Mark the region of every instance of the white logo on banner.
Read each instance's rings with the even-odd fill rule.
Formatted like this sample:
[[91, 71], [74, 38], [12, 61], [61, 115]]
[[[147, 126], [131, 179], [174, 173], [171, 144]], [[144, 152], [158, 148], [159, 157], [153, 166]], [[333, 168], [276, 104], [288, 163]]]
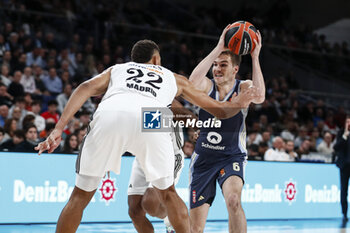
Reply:
[[43, 186], [34, 186], [26, 185], [23, 180], [14, 180], [13, 199], [14, 202], [24, 202], [22, 201], [29, 202], [66, 202], [70, 196], [73, 189], [73, 187], [68, 185], [67, 181], [62, 180], [58, 180], [56, 185], [50, 185], [50, 182], [46, 180]]
[[242, 191], [242, 202], [246, 202], [257, 203], [261, 202], [268, 203], [278, 203], [282, 202], [282, 189], [280, 189], [278, 184], [275, 184], [274, 188], [269, 188], [271, 189], [263, 188], [262, 184], [256, 183], [252, 189], [249, 184], [246, 184], [244, 189]]
[[328, 189], [326, 185], [323, 186], [323, 189], [316, 189], [311, 186], [313, 185], [308, 184], [306, 185], [305, 186], [305, 202], [308, 203], [333, 203], [340, 202], [340, 192], [339, 188], [335, 185], [331, 185], [330, 189], [329, 187]]

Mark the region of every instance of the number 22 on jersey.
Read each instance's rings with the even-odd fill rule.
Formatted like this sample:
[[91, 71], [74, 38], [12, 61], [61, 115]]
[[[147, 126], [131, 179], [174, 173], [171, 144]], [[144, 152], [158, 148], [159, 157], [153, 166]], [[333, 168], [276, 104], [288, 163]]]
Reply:
[[149, 92], [156, 97], [157, 95], [156, 90], [160, 90], [160, 85], [163, 81], [163, 79], [160, 75], [155, 73], [155, 72], [150, 71], [144, 72], [143, 70], [134, 68], [129, 68], [126, 72], [130, 75], [126, 79], [127, 84], [126, 82], [127, 87], [135, 89], [142, 92]]

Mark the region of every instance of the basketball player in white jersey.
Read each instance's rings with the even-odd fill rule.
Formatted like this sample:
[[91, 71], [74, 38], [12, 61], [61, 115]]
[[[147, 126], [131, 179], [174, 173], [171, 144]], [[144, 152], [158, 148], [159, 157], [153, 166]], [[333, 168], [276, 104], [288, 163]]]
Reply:
[[141, 40], [134, 45], [131, 55], [133, 62], [114, 65], [95, 77], [80, 84], [71, 96], [55, 128], [44, 142], [40, 143], [36, 148], [39, 155], [46, 150], [50, 153], [60, 144], [62, 132], [65, 126], [88, 98], [104, 94], [103, 98], [95, 112], [76, 163], [76, 183], [70, 198], [63, 210], [57, 223], [56, 232], [62, 232], [67, 233], [76, 231], [80, 223], [83, 211], [90, 201], [106, 172], [112, 171], [119, 175], [121, 162], [121, 156], [124, 152], [128, 151], [136, 156], [148, 181], [157, 189], [166, 208], [169, 219], [177, 233], [190, 232], [190, 223], [187, 209], [184, 203], [177, 194], [174, 187], [174, 154], [170, 134], [165, 132], [142, 133], [141, 128], [141, 108], [146, 107], [166, 107], [170, 105], [175, 96], [179, 95], [196, 105], [200, 106], [219, 118], [225, 118], [235, 115], [242, 108], [247, 107], [256, 94], [254, 89], [250, 89], [237, 95], [231, 102], [218, 102], [199, 91], [184, 77], [173, 73], [160, 65], [161, 61], [158, 47], [153, 41]]
[[[153, 232], [154, 230], [153, 226], [146, 216], [146, 213], [150, 215], [164, 220], [167, 232], [173, 232], [173, 228], [168, 219], [166, 209], [158, 193], [146, 179], [145, 175], [136, 159], [135, 159], [132, 167], [128, 189], [128, 197], [129, 215], [138, 233], [149, 232]], [[175, 156], [174, 157], [174, 185], [176, 186], [181, 174], [184, 164], [184, 153], [182, 149], [184, 142], [184, 138], [182, 128], [177, 125], [173, 130], [172, 134], [172, 142]], [[175, 117], [174, 120], [181, 120], [176, 116], [185, 116], [190, 119], [197, 119], [196, 115], [187, 109], [178, 101], [174, 99], [171, 109]]]

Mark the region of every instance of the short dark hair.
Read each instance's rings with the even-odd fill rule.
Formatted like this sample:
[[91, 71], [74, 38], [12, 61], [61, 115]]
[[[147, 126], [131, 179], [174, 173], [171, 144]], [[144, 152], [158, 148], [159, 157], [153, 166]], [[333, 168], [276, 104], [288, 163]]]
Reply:
[[24, 129], [29, 125], [33, 124], [34, 120], [35, 120], [35, 116], [31, 114], [28, 114], [23, 118], [22, 123], [22, 128]]
[[249, 149], [254, 152], [258, 152], [259, 146], [255, 144], [252, 144], [248, 146], [248, 150]]
[[17, 136], [16, 137], [24, 139], [25, 138], [25, 134], [23, 130], [15, 130], [13, 134], [15, 135], [13, 136]]
[[131, 54], [131, 60], [134, 62], [141, 63], [145, 63], [149, 61], [152, 57], [155, 51], [161, 52], [158, 46], [154, 41], [148, 40], [144, 39], [146, 40], [141, 40], [135, 43], [132, 49]]
[[259, 145], [259, 147], [264, 147], [264, 148], [268, 147], [268, 144], [265, 142], [260, 142]]
[[23, 129], [25, 133], [26, 134], [31, 128], [35, 128], [37, 131], [37, 126], [36, 128], [35, 124], [31, 123], [27, 123], [29, 124], [25, 125], [25, 128]]
[[49, 103], [47, 104], [48, 106], [53, 105], [54, 105], [58, 106], [58, 102], [54, 99], [47, 102]]
[[25, 103], [25, 101], [24, 96], [18, 96], [14, 99], [14, 103]]
[[234, 53], [229, 50], [226, 50], [222, 51], [220, 55], [226, 55], [232, 58], [231, 59], [233, 65], [237, 65], [240, 66], [241, 60], [241, 56], [239, 55], [234, 54]]
[[38, 105], [40, 105], [41, 108], [41, 102], [37, 100], [33, 100], [31, 104], [31, 106]]

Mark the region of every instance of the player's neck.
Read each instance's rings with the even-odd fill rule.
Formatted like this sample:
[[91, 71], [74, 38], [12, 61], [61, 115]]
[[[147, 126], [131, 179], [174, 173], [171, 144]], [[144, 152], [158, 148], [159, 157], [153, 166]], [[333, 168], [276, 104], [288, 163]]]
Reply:
[[217, 89], [220, 95], [220, 99], [224, 98], [232, 89], [234, 85], [236, 80], [234, 79], [223, 83], [217, 84], [216, 83]]

